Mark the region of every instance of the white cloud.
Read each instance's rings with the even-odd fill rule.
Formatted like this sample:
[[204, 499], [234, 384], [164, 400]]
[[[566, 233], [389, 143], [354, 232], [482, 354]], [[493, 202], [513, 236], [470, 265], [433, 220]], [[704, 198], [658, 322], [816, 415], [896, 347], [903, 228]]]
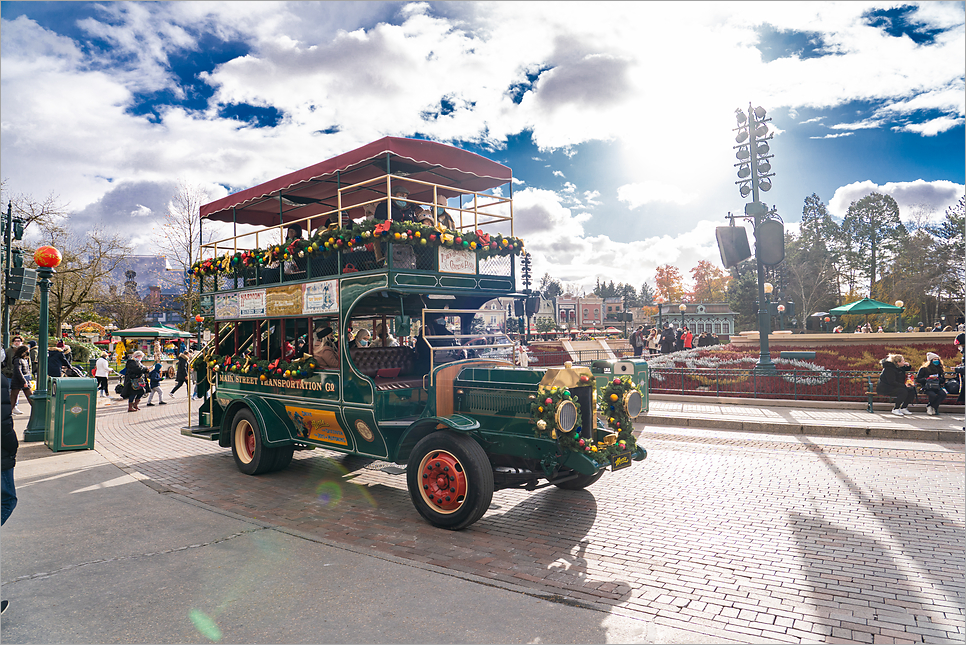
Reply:
[[[918, 4], [915, 15], [928, 27], [951, 29], [927, 47], [892, 37], [863, 21], [869, 5], [854, 3], [771, 3], [677, 5], [673, 3], [562, 4], [281, 3], [109, 3], [81, 25], [88, 35], [115, 48], [99, 55], [24, 18], [2, 22], [2, 153], [5, 178], [14, 190], [43, 196], [51, 190], [50, 168], [57, 168], [57, 188], [76, 211], [95, 218], [120, 199], [117, 212], [130, 213], [140, 205], [159, 213], [156, 192], [177, 176], [204, 185], [242, 188], [384, 136], [421, 134], [438, 140], [478, 143], [500, 149], [511, 135], [527, 134], [544, 151], [558, 151], [576, 163], [585, 141], [613, 141], [620, 181], [618, 200], [632, 209], [676, 205], [673, 225], [684, 231], [713, 208], [729, 208], [736, 195], [732, 177], [733, 110], [752, 99], [777, 114], [863, 104], [853, 124], [839, 124], [832, 129], [894, 128], [928, 137], [962, 126], [964, 38], [961, 5]], [[215, 93], [208, 108], [197, 113], [178, 107], [162, 109], [158, 122], [131, 112], [137, 93], [155, 90], [184, 94], [170, 60], [196, 53], [205, 34], [247, 44], [251, 51], [200, 75]], [[783, 58], [763, 63], [754, 26], [766, 23], [777, 29], [817, 32], [834, 55], [809, 59]], [[275, 128], [254, 128], [219, 116], [221, 106], [243, 103], [277, 108], [284, 117]], [[585, 206], [598, 206], [599, 189], [582, 194]], [[592, 224], [584, 212], [565, 221]], [[576, 204], [577, 186], [569, 183], [570, 205]], [[511, 97], [511, 87], [521, 88], [517, 103]], [[135, 189], [151, 192], [151, 199], [137, 196]], [[337, 127], [338, 134], [314, 134]]]
[[553, 175], [559, 177], [564, 178], [565, 176], [563, 172], [558, 170], [554, 170], [553, 173]]
[[692, 201], [693, 194], [676, 185], [653, 181], [646, 181], [637, 183], [624, 185], [618, 188], [617, 195], [619, 201], [627, 203], [630, 208], [636, 208], [645, 204], [657, 202], [680, 204], [686, 204]]
[[888, 195], [894, 198], [900, 210], [900, 217], [908, 222], [916, 210], [923, 209], [933, 212], [933, 220], [938, 221], [948, 207], [954, 205], [966, 193], [966, 185], [943, 180], [928, 182], [920, 179], [912, 182], [891, 182], [880, 185], [870, 181], [857, 182], [838, 188], [828, 204], [828, 209], [831, 214], [839, 218], [844, 218], [851, 203], [873, 193]]
[[952, 118], [947, 116], [943, 116], [923, 123], [915, 123], [893, 128], [894, 130], [901, 131], [915, 132], [924, 136], [933, 136], [951, 129], [962, 126], [966, 121], [962, 118]]
[[847, 132], [843, 133], [828, 134], [823, 136], [818, 137], [814, 136], [808, 138], [813, 139], [831, 139], [852, 136], [856, 133], [853, 132]]

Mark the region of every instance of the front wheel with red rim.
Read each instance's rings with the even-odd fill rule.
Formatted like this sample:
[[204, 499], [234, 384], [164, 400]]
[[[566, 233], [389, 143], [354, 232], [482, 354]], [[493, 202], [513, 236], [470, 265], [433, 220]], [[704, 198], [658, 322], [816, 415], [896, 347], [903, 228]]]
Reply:
[[452, 530], [460, 530], [474, 523], [484, 515], [490, 504], [493, 492], [493, 475], [491, 466], [485, 453], [476, 441], [467, 436], [447, 431], [440, 431], [429, 435], [418, 442], [411, 453], [407, 470], [407, 483], [414, 506], [422, 516], [435, 526]]

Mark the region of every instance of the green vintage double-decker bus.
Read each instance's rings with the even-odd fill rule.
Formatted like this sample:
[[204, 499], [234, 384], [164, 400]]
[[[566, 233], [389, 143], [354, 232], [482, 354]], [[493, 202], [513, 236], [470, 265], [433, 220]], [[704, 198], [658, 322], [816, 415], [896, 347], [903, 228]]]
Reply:
[[511, 169], [460, 149], [429, 141], [387, 138], [205, 205], [200, 210], [201, 221], [231, 222], [234, 235], [202, 246], [201, 259], [191, 269], [201, 286], [203, 314], [213, 322], [214, 337], [194, 364], [203, 401], [197, 423], [181, 432], [215, 441], [232, 451], [239, 470], [254, 475], [288, 467], [295, 450], [322, 448], [405, 464], [409, 492], [417, 511], [438, 528], [461, 529], [482, 518], [496, 489], [553, 486], [576, 490], [593, 484], [608, 468], [619, 469], [647, 456], [632, 434], [632, 420], [647, 410], [647, 364], [643, 361], [620, 361], [587, 367], [567, 365], [536, 369], [519, 366], [519, 348], [505, 335], [506, 301], [527, 297], [516, 289], [515, 260], [523, 251], [523, 242], [514, 235]]

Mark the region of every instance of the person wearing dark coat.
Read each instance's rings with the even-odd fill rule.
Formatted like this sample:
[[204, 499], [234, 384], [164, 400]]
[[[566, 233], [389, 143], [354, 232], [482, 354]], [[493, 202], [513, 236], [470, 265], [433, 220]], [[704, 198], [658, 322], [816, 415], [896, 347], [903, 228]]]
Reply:
[[947, 394], [944, 388], [946, 380], [944, 374], [945, 370], [940, 357], [935, 353], [927, 352], [926, 359], [918, 371], [915, 378], [916, 382], [927, 397], [928, 403], [926, 411], [928, 415], [938, 415], [938, 407], [945, 399]]
[[420, 208], [414, 204], [409, 204], [407, 200], [410, 191], [403, 185], [398, 184], [393, 186], [389, 212], [387, 215], [387, 209], [386, 202], [379, 202], [375, 209], [374, 216], [374, 220], [385, 220], [389, 218], [393, 221], [413, 221]]
[[[2, 486], [0, 492], [0, 524], [5, 523], [17, 504], [17, 499], [14, 478], [14, 470], [19, 443], [13, 424], [12, 409], [10, 398], [10, 384], [6, 376], [0, 375], [0, 471], [2, 471]], [[0, 356], [6, 353], [0, 347]]]
[[674, 348], [675, 338], [674, 330], [666, 323], [665, 323], [663, 331], [661, 333], [660, 338], [661, 354], [668, 354], [672, 352]]
[[916, 388], [906, 386], [906, 377], [912, 366], [900, 354], [890, 354], [880, 361], [882, 368], [876, 388], [878, 394], [894, 398], [894, 407], [891, 413], [897, 416], [909, 415], [912, 413], [908, 409], [908, 405], [916, 399]]
[[127, 398], [129, 402], [128, 412], [139, 411], [138, 403], [146, 390], [146, 382], [144, 388], [135, 388], [134, 383], [142, 376], [146, 377], [150, 370], [141, 364], [141, 360], [144, 356], [144, 353], [137, 350], [127, 362], [124, 371], [124, 385], [121, 393], [123, 398]]
[[70, 362], [64, 351], [63, 343], [59, 342], [57, 346], [49, 348], [48, 353], [48, 376], [53, 378], [67, 376], [67, 370], [71, 368]]
[[175, 387], [169, 392], [172, 397], [176, 391], [183, 385], [186, 383], [188, 376], [188, 359], [185, 353], [182, 352], [178, 357], [175, 377], [176, 383]]

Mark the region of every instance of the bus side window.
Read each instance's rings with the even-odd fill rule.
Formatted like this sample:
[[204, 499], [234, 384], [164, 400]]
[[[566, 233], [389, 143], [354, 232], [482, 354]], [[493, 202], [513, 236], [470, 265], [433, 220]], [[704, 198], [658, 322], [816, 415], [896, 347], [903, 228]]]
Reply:
[[308, 319], [304, 318], [286, 320], [285, 331], [285, 354], [282, 361], [294, 361], [301, 358], [306, 351], [308, 340], [307, 336], [308, 332]]
[[[269, 321], [268, 330], [267, 347], [267, 360], [274, 361], [281, 358], [281, 343], [282, 339], [281, 330], [281, 320], [276, 319]], [[263, 352], [266, 348], [263, 345]]]

